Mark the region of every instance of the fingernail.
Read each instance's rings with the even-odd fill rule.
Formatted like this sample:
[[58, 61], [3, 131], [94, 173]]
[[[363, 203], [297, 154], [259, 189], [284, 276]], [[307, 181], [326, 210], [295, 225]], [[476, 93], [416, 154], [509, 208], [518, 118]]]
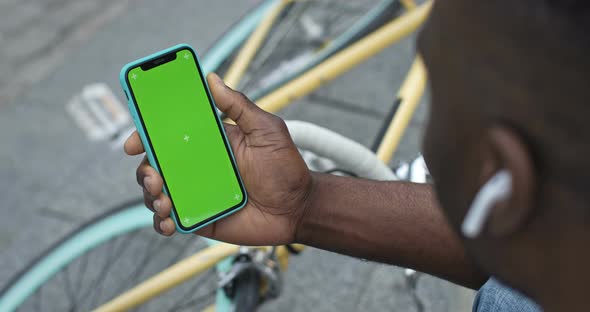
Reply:
[[154, 209], [159, 215], [161, 206], [161, 204], [160, 200], [155, 200], [153, 203]]
[[148, 190], [149, 189], [150, 177], [145, 177], [143, 181], [143, 185], [146, 190]]
[[160, 230], [163, 232], [167, 232], [167, 224], [164, 220], [160, 222]]

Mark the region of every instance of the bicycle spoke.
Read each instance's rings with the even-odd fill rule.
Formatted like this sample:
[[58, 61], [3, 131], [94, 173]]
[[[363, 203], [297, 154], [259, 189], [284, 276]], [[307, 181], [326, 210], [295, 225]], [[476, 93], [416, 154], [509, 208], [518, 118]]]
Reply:
[[[258, 97], [267, 92], [266, 88], [283, 84], [286, 78], [316, 63], [326, 55], [319, 53], [327, 48], [335, 52], [339, 49], [341, 43], [335, 46], [330, 45], [335, 39], [340, 38], [358, 21], [366, 15], [377, 4], [382, 2], [378, 0], [370, 0], [368, 1], [351, 2], [333, 1], [296, 1], [284, 10], [289, 12], [284, 14], [276, 23], [249, 66], [238, 86], [241, 91], [248, 95]], [[351, 34], [346, 36], [347, 40], [352, 40], [356, 37]], [[301, 33], [309, 33], [310, 36], [301, 36]]]
[[[152, 260], [155, 253], [160, 250], [162, 246], [166, 243], [164, 240], [160, 239], [158, 244], [149, 244], [149, 248], [147, 248], [143, 255], [142, 260], [140, 264], [135, 266], [135, 270], [124, 279], [127, 283], [122, 286], [124, 287], [119, 287], [115, 292], [115, 294], [125, 289], [131, 288], [133, 282], [139, 280], [141, 276], [145, 270], [147, 266], [148, 261]], [[135, 276], [135, 280], [131, 279]]]
[[38, 311], [42, 311], [41, 308], [42, 298], [43, 292], [43, 288], [39, 288], [38, 293], [35, 300], [35, 310]]
[[[120, 252], [115, 253], [118, 255], [118, 259], [125, 259], [125, 255], [128, 254], [134, 258], [138, 258], [138, 253], [141, 248], [142, 250], [142, 244], [138, 243], [134, 244], [130, 244], [130, 239], [125, 243], [120, 245], [122, 246]], [[136, 279], [131, 279], [134, 275], [133, 273], [127, 277], [122, 279], [117, 276], [117, 277], [123, 284], [123, 281], [127, 282], [122, 289], [126, 289], [130, 288], [128, 284], [138, 280], [139, 275], [136, 275]], [[150, 251], [145, 253], [143, 258], [145, 262], [147, 253], [152, 254], [154, 250], [157, 250], [157, 247], [150, 245]], [[102, 283], [96, 298], [103, 298], [102, 294], [104, 290]], [[144, 267], [144, 263], [138, 265], [134, 265], [135, 270], [141, 271]], [[104, 298], [110, 298], [121, 292], [118, 290], [111, 295], [110, 294]], [[133, 236], [138, 236], [141, 231], [136, 231]], [[91, 308], [95, 303], [100, 305], [101, 301], [92, 303]], [[143, 242], [143, 238], [141, 235], [138, 241]], [[112, 265], [116, 261], [113, 261]], [[136, 248], [129, 248], [134, 247]]]
[[182, 302], [183, 302], [189, 299], [202, 285], [200, 282], [202, 280], [206, 280], [211, 277], [215, 276], [215, 269], [211, 269], [206, 273], [201, 276], [194, 281], [195, 285], [194, 286], [189, 288], [187, 292], [182, 296], [180, 297], [183, 299], [178, 300], [178, 304], [177, 305], [172, 307], [170, 310], [176, 310], [178, 306], [182, 304]]
[[[79, 277], [82, 276], [83, 276], [82, 272], [86, 272], [87, 265], [88, 261], [88, 258], [86, 257], [82, 257], [79, 261], [78, 270], [78, 274], [75, 275]], [[74, 289], [78, 290], [77, 294], [79, 294], [81, 292], [79, 291], [82, 287], [83, 279], [81, 278], [79, 278], [77, 283], [76, 284], [76, 288]]]
[[276, 51], [276, 47], [287, 38], [287, 35], [295, 28], [294, 24], [301, 16], [310, 4], [311, 3], [306, 1], [303, 5], [298, 5], [294, 15], [289, 13], [287, 22], [282, 23], [279, 28], [275, 31], [281, 35], [279, 36], [272, 36], [263, 47], [261, 52], [254, 60], [251, 65], [251, 74], [249, 75], [250, 79], [244, 79], [242, 85], [245, 87], [241, 88], [245, 90], [249, 87], [253, 80], [251, 77], [257, 76], [257, 75], [267, 63], [270, 56], [273, 51]]
[[71, 305], [71, 309], [68, 310], [73, 311], [74, 311], [76, 306], [75, 297], [74, 291], [71, 284], [69, 267], [65, 269], [61, 275], [63, 280], [64, 286], [63, 290], [65, 291], [66, 295], [66, 296], [70, 301]]
[[[93, 264], [99, 259], [103, 259], [106, 257], [102, 256], [103, 257], [91, 256], [97, 253], [103, 255], [102, 250], [106, 249], [109, 250], [113, 248], [114, 244], [118, 242], [121, 238], [116, 238], [106, 246], [101, 246], [95, 250], [91, 251], [87, 258], [87, 262], [91, 261], [90, 265], [85, 264], [85, 269], [83, 274], [79, 275], [81, 281], [83, 280], [82, 276], [90, 275], [92, 273], [87, 271], [89, 267], [92, 271], [92, 268], [99, 267]], [[99, 272], [95, 278], [92, 278], [92, 282], [85, 285], [86, 287], [79, 288], [79, 296], [80, 300], [84, 300], [88, 303], [88, 296], [91, 295], [91, 291], [96, 285], [98, 278], [100, 278], [100, 269]], [[105, 260], [106, 263], [102, 266], [104, 267], [109, 260]], [[80, 307], [83, 308], [84, 306], [83, 302]], [[86, 278], [90, 279], [91, 275]], [[102, 252], [96, 252], [100, 250]]]
[[97, 293], [96, 289], [100, 289], [101, 286], [106, 277], [105, 275], [106, 271], [111, 265], [112, 259], [113, 255], [113, 251], [115, 248], [115, 243], [107, 245], [107, 259], [99, 272], [97, 279], [94, 280], [91, 287], [88, 289], [92, 289], [90, 296], [90, 300], [88, 300], [89, 304], [89, 308], [93, 307]]
[[136, 235], [138, 231], [137, 231], [127, 236], [122, 239], [118, 238], [114, 240], [112, 244], [107, 245], [108, 250], [107, 255], [107, 259], [99, 272], [98, 277], [91, 285], [89, 289], [98, 290], [93, 292], [90, 300], [89, 301], [90, 305], [89, 308], [92, 308], [97, 298], [97, 293], [100, 293], [107, 277], [106, 273], [108, 269], [114, 265], [117, 260], [122, 259], [119, 255], [129, 247], [128, 242]]
[[179, 261], [182, 256], [186, 251], [191, 244], [195, 242], [191, 240], [193, 239], [187, 239], [183, 245], [181, 246], [183, 247], [178, 248], [178, 251], [175, 256], [171, 259], [167, 265], [168, 267], [174, 264]]
[[[170, 311], [181, 311], [190, 307], [205, 299], [205, 298], [214, 296], [217, 290], [215, 288], [214, 290], [208, 293], [206, 293], [187, 302], [181, 305], [171, 308]], [[195, 308], [191, 308], [191, 310], [195, 311], [201, 309]], [[203, 305], [202, 301], [200, 305]]]
[[255, 72], [262, 66], [265, 64], [268, 58], [278, 45], [283, 42], [288, 35], [294, 28], [295, 23], [300, 19], [305, 10], [310, 4], [310, 2], [307, 2], [302, 5], [298, 5], [296, 9], [294, 14], [289, 14], [286, 22], [281, 23], [281, 25], [274, 30], [274, 34], [268, 40], [260, 54], [256, 58], [256, 60], [252, 63], [252, 67]]

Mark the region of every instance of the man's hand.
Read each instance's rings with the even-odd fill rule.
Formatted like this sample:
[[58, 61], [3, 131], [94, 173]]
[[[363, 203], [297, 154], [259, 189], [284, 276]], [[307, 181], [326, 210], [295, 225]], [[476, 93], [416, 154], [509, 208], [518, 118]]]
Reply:
[[[295, 240], [298, 227], [304, 213], [307, 201], [312, 189], [312, 177], [291, 138], [284, 122], [278, 117], [260, 109], [242, 94], [227, 87], [217, 75], [211, 73], [207, 78], [214, 99], [219, 109], [237, 124], [235, 125], [224, 124], [226, 132], [232, 148], [249, 197], [247, 205], [241, 210], [198, 231], [199, 235], [235, 244], [252, 245], [275, 245], [291, 243]], [[163, 184], [161, 176], [149, 164], [146, 157], [137, 168], [137, 181], [143, 188], [145, 205], [154, 212], [154, 229], [162, 235], [172, 235], [176, 229], [170, 217], [172, 206], [170, 199], [162, 192]], [[130, 155], [136, 155], [144, 152], [144, 148], [138, 135], [135, 131], [125, 143], [125, 152]]]

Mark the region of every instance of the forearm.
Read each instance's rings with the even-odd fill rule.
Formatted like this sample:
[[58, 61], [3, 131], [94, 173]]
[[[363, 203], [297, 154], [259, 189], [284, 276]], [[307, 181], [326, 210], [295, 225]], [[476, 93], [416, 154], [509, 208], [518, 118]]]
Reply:
[[306, 210], [298, 231], [298, 240], [307, 245], [357, 257], [407, 267], [438, 276], [468, 287], [478, 288], [488, 277], [477, 269], [467, 258], [458, 238], [450, 228], [437, 204], [430, 185], [399, 182], [379, 182], [361, 179], [340, 177], [322, 174], [314, 174], [314, 190], [310, 196]]

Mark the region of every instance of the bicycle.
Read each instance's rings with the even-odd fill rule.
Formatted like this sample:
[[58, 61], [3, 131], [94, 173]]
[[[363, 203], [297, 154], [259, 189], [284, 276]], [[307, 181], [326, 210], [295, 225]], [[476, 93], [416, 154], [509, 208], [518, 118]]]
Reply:
[[[179, 310], [184, 308], [225, 311], [250, 311], [263, 301], [281, 295], [281, 272], [287, 269], [290, 255], [300, 253], [304, 246], [252, 247], [236, 246], [178, 235], [172, 240], [151, 235], [151, 215], [139, 201], [125, 204], [86, 224], [50, 248], [17, 276], [0, 293], [0, 310], [39, 308], [48, 292], [63, 292], [64, 301], [52, 302], [51, 310], [83, 310], [98, 307], [98, 311], [114, 311], [130, 309], [173, 288], [172, 296], [153, 303], [154, 310]], [[326, 5], [329, 12], [328, 1], [307, 1], [269, 0], [262, 3], [235, 25], [212, 47], [204, 58], [203, 67], [206, 72], [215, 70], [222, 74], [229, 85], [242, 90], [261, 107], [272, 112], [278, 111], [296, 99], [311, 92], [416, 30], [425, 19], [431, 6], [430, 2], [417, 6], [411, 1], [373, 1], [368, 10], [332, 34], [322, 29], [337, 28], [315, 24], [313, 19], [314, 5]], [[376, 179], [393, 180], [398, 178], [387, 165], [393, 154], [424, 90], [427, 75], [418, 57], [413, 65], [381, 130], [372, 151], [357, 143], [318, 126], [300, 122], [287, 122], [290, 132], [311, 169]], [[300, 32], [293, 38], [287, 37], [296, 25], [307, 32], [308, 42], [297, 42], [300, 50], [284, 49], [279, 38], [285, 36], [292, 41], [300, 37]], [[134, 260], [140, 252], [145, 252], [139, 265], [125, 265], [121, 262]], [[160, 272], [130, 289], [123, 282], [135, 283], [151, 276], [152, 272]], [[159, 255], [170, 259], [156, 259], [155, 250]], [[70, 279], [74, 273], [79, 280]], [[61, 282], [63, 288], [53, 286]], [[264, 63], [273, 56], [274, 61]]]

